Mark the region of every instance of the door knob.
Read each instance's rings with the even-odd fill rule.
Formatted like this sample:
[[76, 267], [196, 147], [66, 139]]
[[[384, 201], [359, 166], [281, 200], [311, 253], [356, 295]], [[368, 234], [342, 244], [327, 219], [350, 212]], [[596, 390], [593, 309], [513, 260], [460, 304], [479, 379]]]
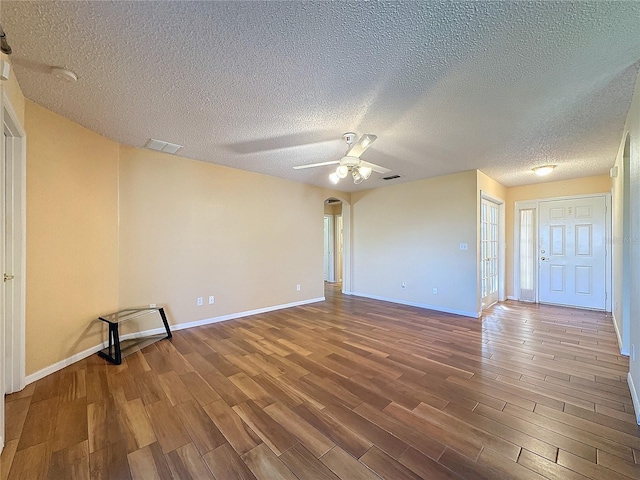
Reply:
[[11, 274], [4, 273], [4, 274], [3, 278], [4, 282], [14, 279], [14, 275], [9, 275]]
[[542, 262], [543, 261], [547, 260], [547, 258], [545, 257], [541, 257]]

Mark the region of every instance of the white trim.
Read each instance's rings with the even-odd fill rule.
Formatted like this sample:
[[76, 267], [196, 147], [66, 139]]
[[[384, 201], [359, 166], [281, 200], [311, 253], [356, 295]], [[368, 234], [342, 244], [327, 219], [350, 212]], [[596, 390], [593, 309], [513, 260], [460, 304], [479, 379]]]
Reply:
[[12, 316], [14, 320], [10, 326], [5, 325], [5, 331], [10, 331], [10, 338], [5, 338], [5, 345], [9, 349], [5, 353], [5, 357], [10, 363], [5, 371], [8, 375], [4, 380], [5, 393], [17, 392], [25, 387], [25, 356], [26, 348], [25, 344], [26, 302], [26, 132], [17, 115], [5, 91], [3, 89], [0, 115], [2, 119], [2, 128], [7, 125], [12, 134], [14, 153], [11, 158], [12, 164], [10, 169], [13, 186], [12, 205], [13, 233], [12, 252], [11, 257], [13, 261], [12, 272], [6, 272], [14, 275], [12, 307]]
[[631, 373], [632, 372], [628, 372], [627, 378], [627, 382], [630, 390], [636, 417], [637, 424], [640, 425], [640, 399], [638, 396], [638, 392], [635, 387]]
[[[239, 318], [289, 308], [318, 302], [325, 301], [325, 296], [321, 297], [305, 300], [279, 305], [261, 308], [259, 309], [236, 313], [190, 322], [171, 325], [171, 330], [176, 331], [201, 326]], [[155, 333], [161, 333], [165, 330], [161, 328]]]
[[472, 312], [453, 309], [445, 307], [414, 302], [379, 296], [356, 292], [351, 292], [351, 295], [361, 297], [377, 300], [410, 306], [432, 310], [441, 312], [454, 314], [474, 318], [481, 318], [481, 312]]
[[[241, 312], [189, 322], [171, 325], [171, 331], [177, 331], [220, 322], [278, 310], [324, 301], [325, 297], [316, 298], [278, 305], [247, 311]], [[42, 369], [26, 377], [26, 385], [30, 384], [62, 369], [76, 362], [88, 357], [102, 349], [108, 346], [107, 341], [103, 343], [87, 349], [63, 360]], [[120, 340], [125, 340], [141, 336], [160, 334], [165, 332], [164, 328], [159, 328], [130, 334], [122, 335]]]
[[612, 280], [613, 256], [612, 239], [613, 232], [612, 227], [613, 214], [612, 207], [612, 197], [611, 193], [605, 194], [605, 290], [606, 294], [605, 303], [605, 311], [613, 313], [612, 304], [613, 295]]
[[327, 264], [326, 265], [323, 258], [323, 271], [326, 266], [327, 270], [326, 278], [324, 280], [330, 283], [335, 283], [336, 280], [335, 275], [335, 264], [336, 260], [335, 253], [336, 249], [335, 246], [336, 242], [335, 235], [335, 216], [332, 214], [325, 214], [324, 215], [323, 221], [326, 222], [327, 230], [323, 232], [323, 245], [326, 240], [326, 245], [329, 251], [325, 251]]
[[622, 341], [622, 337], [615, 317], [615, 313], [612, 313], [612, 319], [614, 327], [620, 352], [620, 354], [625, 356], [629, 356], [629, 350], [625, 349]]
[[28, 385], [62, 369], [70, 365], [90, 356], [106, 346], [101, 344], [90, 348], [75, 354], [63, 360], [42, 369], [26, 377], [26, 384]]
[[354, 273], [354, 269], [352, 253], [353, 249], [353, 239], [351, 234], [352, 228], [352, 208], [349, 202], [341, 198], [342, 202], [342, 210], [341, 214], [343, 220], [342, 224], [343, 230], [342, 239], [343, 243], [342, 256], [342, 293], [349, 295], [351, 294]]
[[507, 300], [510, 300], [519, 301], [517, 297], [513, 296], [507, 296]]

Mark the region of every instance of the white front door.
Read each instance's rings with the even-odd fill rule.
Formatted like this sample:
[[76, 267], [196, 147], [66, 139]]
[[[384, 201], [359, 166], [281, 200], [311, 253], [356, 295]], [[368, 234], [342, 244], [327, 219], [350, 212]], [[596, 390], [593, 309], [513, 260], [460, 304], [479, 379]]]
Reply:
[[498, 301], [499, 289], [499, 275], [500, 271], [499, 258], [499, 228], [500, 224], [499, 211], [500, 206], [484, 198], [481, 201], [481, 285], [482, 307], [484, 309]]
[[539, 302], [605, 310], [606, 303], [606, 201], [604, 196], [548, 201], [540, 201], [539, 248]]

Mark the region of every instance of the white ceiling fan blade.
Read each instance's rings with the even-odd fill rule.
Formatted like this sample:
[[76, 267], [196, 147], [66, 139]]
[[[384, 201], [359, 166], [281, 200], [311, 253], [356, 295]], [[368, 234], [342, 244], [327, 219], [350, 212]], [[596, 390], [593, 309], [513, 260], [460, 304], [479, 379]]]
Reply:
[[391, 170], [372, 163], [364, 161], [361, 160], [359, 164], [360, 166], [364, 166], [369, 167], [375, 172], [378, 173], [385, 174], [391, 171]]
[[347, 152], [347, 156], [360, 157], [371, 145], [377, 138], [377, 136], [372, 134], [363, 134], [360, 138], [357, 143], [353, 145], [349, 151]]
[[322, 166], [331, 165], [340, 163], [338, 159], [334, 161], [329, 161], [311, 164], [295, 166], [293, 168], [297, 170], [300, 169], [304, 169], [317, 167]]

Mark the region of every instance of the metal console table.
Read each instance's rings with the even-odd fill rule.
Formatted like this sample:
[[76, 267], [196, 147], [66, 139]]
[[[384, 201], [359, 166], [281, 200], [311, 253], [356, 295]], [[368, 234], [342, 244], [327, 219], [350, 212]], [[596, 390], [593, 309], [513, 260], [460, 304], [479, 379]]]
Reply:
[[[98, 352], [99, 356], [116, 365], [120, 365], [123, 357], [135, 352], [159, 340], [167, 338], [172, 338], [172, 334], [163, 307], [143, 307], [126, 309], [99, 317], [99, 320], [107, 323], [108, 327], [109, 343], [108, 347]], [[155, 312], [159, 313], [165, 328], [166, 334], [150, 335], [121, 341], [119, 333], [119, 325], [125, 322]]]

